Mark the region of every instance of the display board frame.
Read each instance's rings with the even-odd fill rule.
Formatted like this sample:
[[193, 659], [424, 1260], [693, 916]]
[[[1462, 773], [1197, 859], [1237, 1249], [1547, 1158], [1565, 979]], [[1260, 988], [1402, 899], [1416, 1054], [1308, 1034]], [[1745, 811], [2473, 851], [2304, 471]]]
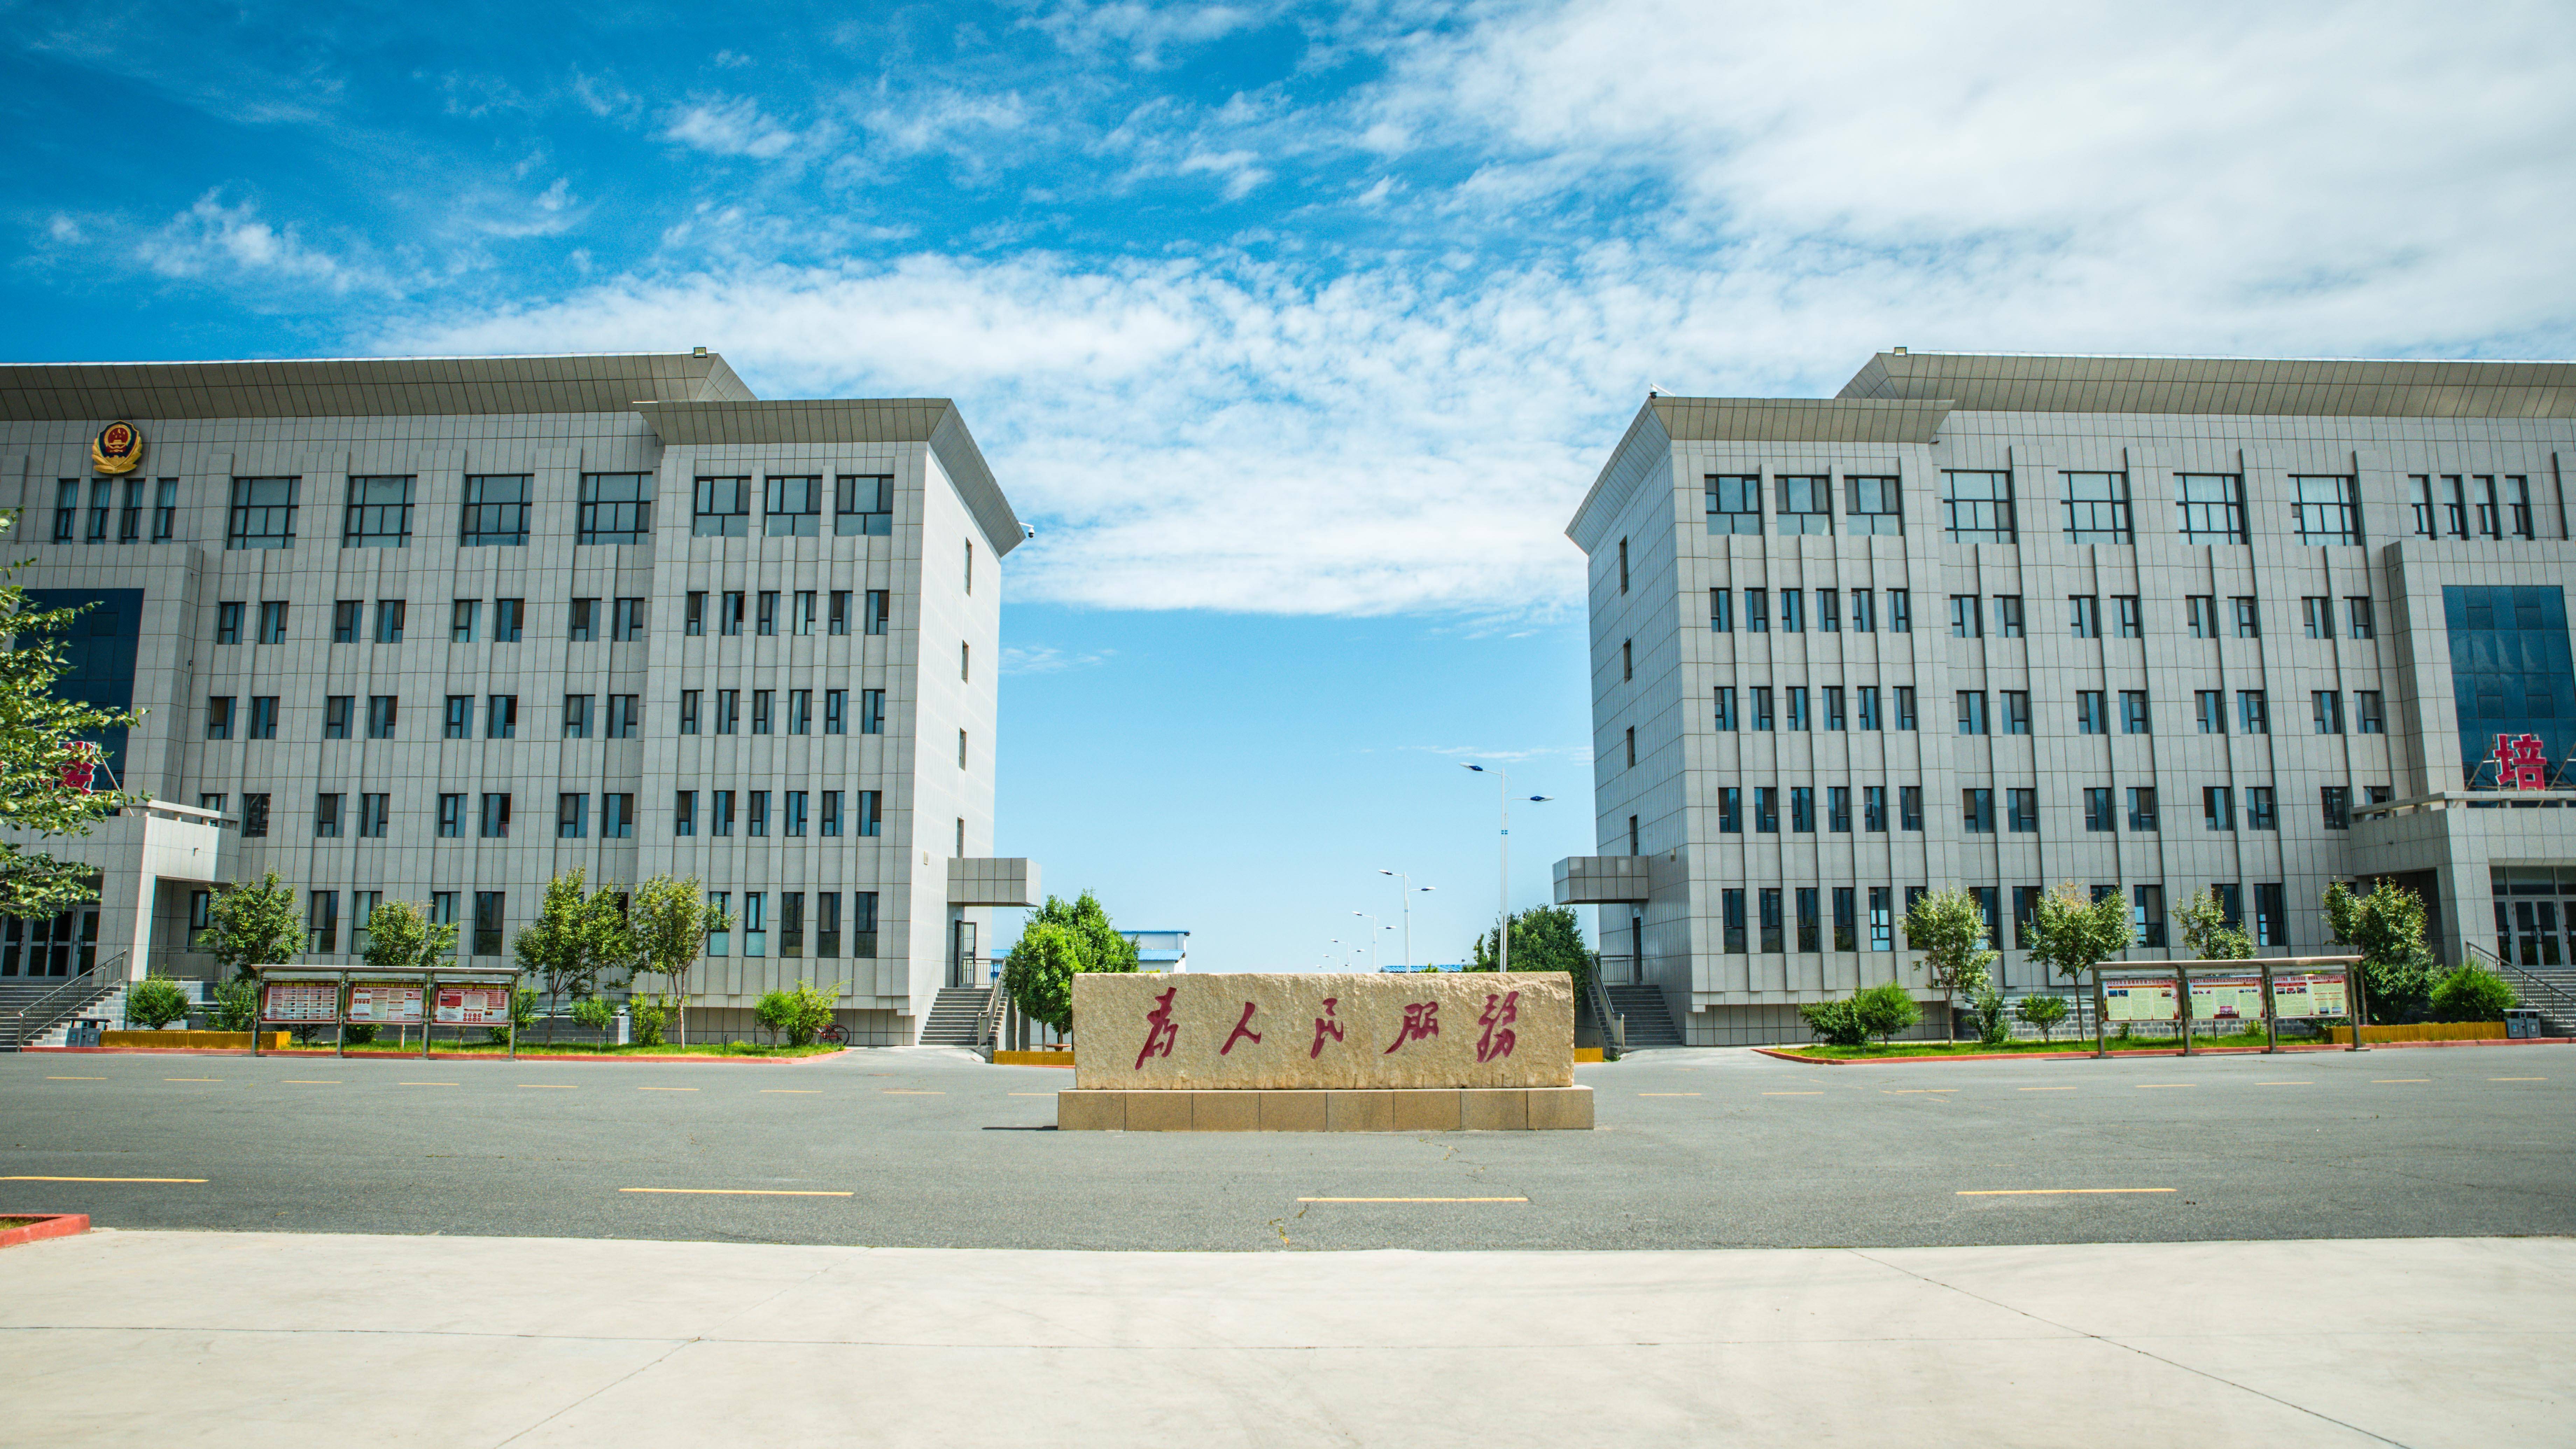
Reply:
[[[2278, 1053], [2283, 988], [2294, 983], [2306, 1006], [2333, 1000], [2342, 1010], [2288, 1015], [2293, 1021], [2345, 1016], [2352, 1024], [2351, 1050], [2365, 1050], [2361, 1040], [2366, 1004], [2358, 955], [2193, 961], [2134, 961], [2097, 963], [2093, 971], [2097, 1058], [2106, 1058], [2115, 1005], [2124, 1007], [2115, 1018], [2124, 1021], [2172, 1021], [2178, 1028], [2181, 1055], [2192, 1055], [2191, 1031], [2200, 1021], [2249, 1021], [2244, 1013], [2249, 995], [2265, 1026], [2266, 1053]], [[2142, 1014], [2140, 1008], [2169, 999], [2171, 1010], [2162, 1015]]]
[[[340, 970], [265, 964], [246, 968], [256, 984], [259, 1025], [284, 1025], [308, 1029], [330, 1024], [335, 1030], [335, 1053], [346, 1056], [349, 1025], [421, 1027], [421, 1058], [430, 1057], [435, 1027], [504, 1027], [507, 1054], [515, 1059], [517, 1046], [512, 1007], [523, 970], [517, 967], [464, 968], [448, 967], [406, 971], [368, 967]], [[294, 1007], [289, 1015], [274, 1015], [271, 1002]], [[252, 1032], [252, 1055], [261, 1055], [258, 1031]], [[363, 991], [368, 1010], [357, 1010]]]

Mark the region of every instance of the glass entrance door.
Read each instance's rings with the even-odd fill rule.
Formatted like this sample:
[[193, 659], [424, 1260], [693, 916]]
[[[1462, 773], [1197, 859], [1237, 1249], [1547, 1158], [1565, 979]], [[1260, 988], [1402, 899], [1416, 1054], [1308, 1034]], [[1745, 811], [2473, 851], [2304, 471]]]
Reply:
[[981, 984], [977, 979], [977, 930], [975, 922], [961, 920], [953, 923], [953, 938], [947, 985], [951, 987], [967, 987]]

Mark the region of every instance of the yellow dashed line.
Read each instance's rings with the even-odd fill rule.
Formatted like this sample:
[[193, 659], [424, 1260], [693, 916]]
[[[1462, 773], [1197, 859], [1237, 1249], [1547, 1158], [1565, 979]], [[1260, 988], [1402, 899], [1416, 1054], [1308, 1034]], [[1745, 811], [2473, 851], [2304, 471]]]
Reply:
[[109, 1079], [102, 1077], [70, 1076], [48, 1076], [46, 1080], [69, 1081], [103, 1081]]

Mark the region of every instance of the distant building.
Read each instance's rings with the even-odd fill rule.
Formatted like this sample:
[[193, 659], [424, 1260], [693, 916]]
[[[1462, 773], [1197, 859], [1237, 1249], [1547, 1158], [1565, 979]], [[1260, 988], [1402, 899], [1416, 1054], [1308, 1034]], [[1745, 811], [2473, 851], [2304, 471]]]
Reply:
[[1122, 932], [1138, 949], [1140, 969], [1149, 972], [1179, 973], [1187, 970], [1186, 939], [1190, 932], [1183, 930], [1136, 930]]

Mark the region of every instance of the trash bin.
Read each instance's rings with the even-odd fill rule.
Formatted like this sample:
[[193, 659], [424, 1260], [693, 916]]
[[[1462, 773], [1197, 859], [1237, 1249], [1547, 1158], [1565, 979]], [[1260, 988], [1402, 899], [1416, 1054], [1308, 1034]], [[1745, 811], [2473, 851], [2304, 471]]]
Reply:
[[2535, 1038], [2541, 1035], [2540, 1014], [2535, 1008], [2508, 1008], [2505, 1013], [2508, 1038]]
[[96, 1047], [100, 1045], [104, 1021], [95, 1019], [76, 1020], [68, 1032], [66, 1044], [73, 1047]]

